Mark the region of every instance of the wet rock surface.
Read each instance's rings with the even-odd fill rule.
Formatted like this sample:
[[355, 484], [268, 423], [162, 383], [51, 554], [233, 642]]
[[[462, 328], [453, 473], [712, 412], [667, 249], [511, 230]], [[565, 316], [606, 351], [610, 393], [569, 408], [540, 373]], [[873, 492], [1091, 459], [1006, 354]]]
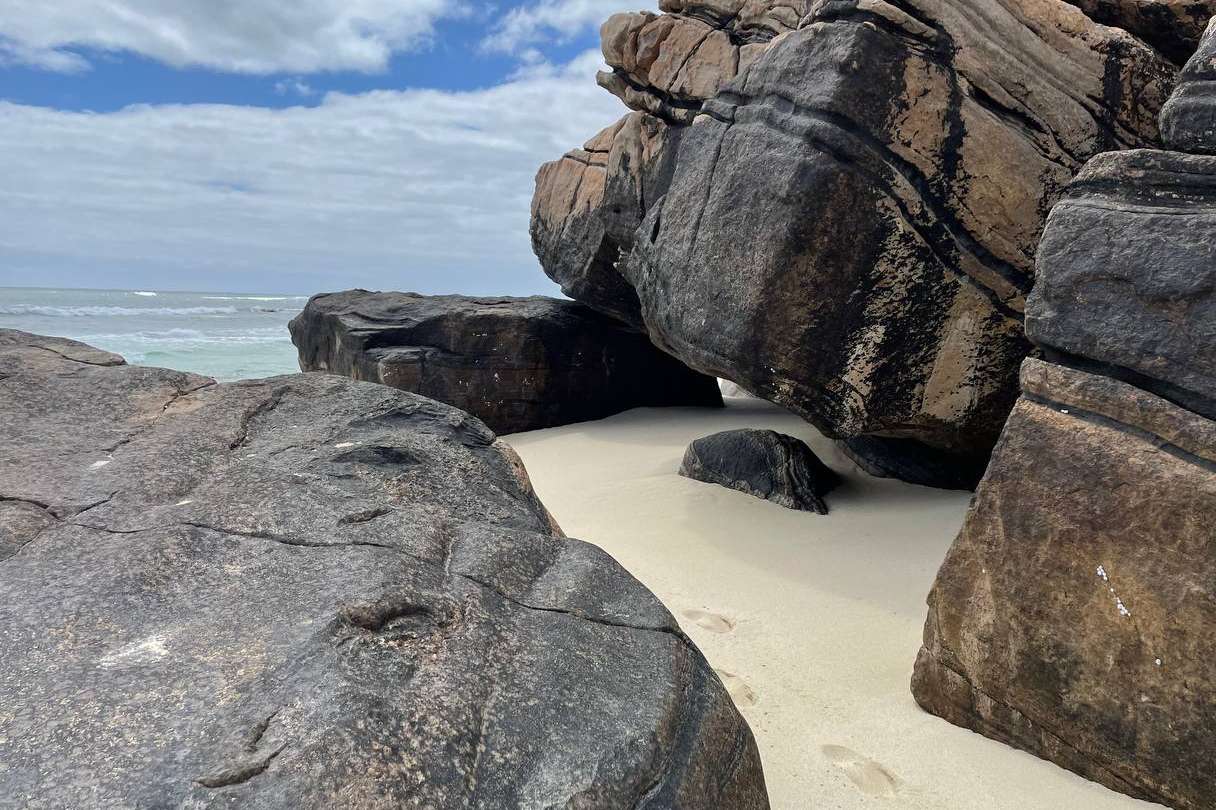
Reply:
[[748, 809], [767, 806], [755, 742], [718, 679], [660, 603], [600, 549], [563, 537], [536, 497], [516, 456], [476, 418], [418, 395], [315, 373], [223, 385], [191, 374], [122, 365], [117, 357], [69, 342], [0, 330], [0, 649], [0, 788], [5, 802], [26, 808], [152, 806], [289, 808], [415, 806], [500, 808], [669, 806]]
[[[987, 456], [1017, 395], [1016, 369], [1029, 350], [1021, 321], [1033, 277], [1033, 257], [1046, 214], [1072, 176], [1097, 152], [1157, 144], [1157, 114], [1175, 78], [1177, 67], [1128, 32], [1097, 24], [1078, 9], [1052, 0], [885, 3], [833, 0], [806, 4], [747, 4], [759, 26], [743, 25], [743, 10], [707, 4], [670, 4], [669, 20], [640, 14], [606, 23], [604, 49], [614, 80], [604, 80], [649, 126], [645, 150], [601, 135], [606, 159], [579, 161], [569, 157], [541, 169], [534, 206], [533, 238], [544, 269], [574, 298], [646, 328], [654, 343], [703, 372], [728, 379], [803, 416], [832, 438], [876, 437], [964, 457]], [[713, 81], [682, 80], [658, 59], [666, 47], [694, 54]], [[670, 115], [656, 101], [670, 102], [672, 88], [680, 89], [683, 115]], [[700, 39], [680, 33], [705, 23], [713, 30]]]
[[697, 373], [654, 347], [647, 338], [616, 320], [574, 302], [548, 298], [476, 298], [354, 291], [314, 296], [290, 327], [305, 371], [323, 370], [422, 394], [472, 413], [499, 433], [513, 433], [602, 418], [634, 407], [679, 405], [716, 406], [722, 404], [716, 380]]
[[809, 447], [799, 439], [769, 430], [746, 429], [720, 432], [692, 442], [686, 452], [679, 470], [680, 475], [700, 481], [721, 485], [793, 509], [827, 515], [829, 510], [823, 496], [840, 484], [840, 478], [816, 457]]

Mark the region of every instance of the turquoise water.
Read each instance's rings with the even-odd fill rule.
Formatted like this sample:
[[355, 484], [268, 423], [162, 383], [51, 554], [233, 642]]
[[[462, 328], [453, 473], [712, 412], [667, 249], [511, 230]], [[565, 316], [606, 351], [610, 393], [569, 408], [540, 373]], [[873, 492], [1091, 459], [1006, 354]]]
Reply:
[[78, 290], [0, 288], [0, 327], [75, 339], [124, 356], [129, 363], [162, 367], [198, 373], [224, 381], [269, 376], [298, 371], [297, 355], [287, 330], [287, 322], [301, 310], [308, 297], [270, 294], [164, 292], [160, 291]]

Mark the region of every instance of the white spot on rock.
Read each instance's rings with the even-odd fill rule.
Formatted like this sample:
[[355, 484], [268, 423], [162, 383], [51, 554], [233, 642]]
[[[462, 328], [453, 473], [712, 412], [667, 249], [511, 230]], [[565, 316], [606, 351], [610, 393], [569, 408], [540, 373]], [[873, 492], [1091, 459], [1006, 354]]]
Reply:
[[343, 449], [353, 447], [357, 443], [351, 442], [344, 442], [333, 445], [337, 449]]
[[166, 646], [166, 637], [158, 634], [126, 646], [101, 658], [98, 662], [99, 666], [106, 668], [145, 663], [151, 663], [167, 656], [169, 652]]
[[194, 502], [190, 499], [186, 499], [181, 501], [174, 505], [178, 506], [182, 506], [187, 505], [192, 503]]
[[112, 460], [108, 459], [104, 460], [100, 460], [95, 462], [90, 465], [89, 469], [99, 469], [111, 463]]
[[[1130, 617], [1132, 612], [1125, 606], [1121, 599], [1117, 594], [1112, 584], [1108, 588], [1109, 593], [1115, 596], [1115, 602], [1116, 608], [1120, 616], [1125, 617]], [[1109, 575], [1103, 565], [1098, 565], [1096, 571], [1097, 576], [1105, 582], [1109, 583], [1110, 579]]]

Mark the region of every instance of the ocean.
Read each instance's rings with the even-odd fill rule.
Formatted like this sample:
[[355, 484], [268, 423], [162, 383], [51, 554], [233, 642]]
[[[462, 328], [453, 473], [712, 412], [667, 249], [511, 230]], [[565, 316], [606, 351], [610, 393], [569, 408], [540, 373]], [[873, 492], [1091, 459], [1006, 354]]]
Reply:
[[299, 371], [296, 352], [286, 325], [303, 308], [308, 296], [265, 294], [103, 290], [0, 288], [0, 328], [11, 328], [41, 334], [72, 338], [121, 355], [130, 363], [190, 371], [223, 381], [279, 375]]

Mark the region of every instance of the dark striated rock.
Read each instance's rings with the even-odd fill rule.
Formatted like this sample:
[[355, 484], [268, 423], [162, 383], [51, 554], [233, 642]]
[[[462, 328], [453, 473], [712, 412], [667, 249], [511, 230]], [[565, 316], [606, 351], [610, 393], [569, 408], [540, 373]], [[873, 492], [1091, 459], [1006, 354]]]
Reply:
[[[539, 254], [547, 273], [578, 299], [613, 313], [634, 309], [655, 343], [700, 371], [727, 379], [801, 414], [833, 439], [889, 438], [888, 453], [910, 448], [918, 455], [890, 462], [893, 470], [917, 465], [922, 448], [966, 460], [987, 456], [1017, 395], [1016, 370], [1029, 349], [1021, 328], [1025, 297], [1031, 286], [1035, 248], [1049, 207], [1083, 163], [1099, 151], [1156, 144], [1158, 111], [1177, 73], [1173, 65], [1128, 33], [1096, 24], [1080, 11], [1054, 0], [865, 2], [821, 0], [809, 5], [796, 30], [785, 30], [745, 61], [738, 27], [730, 38], [740, 50], [734, 77], [702, 83], [682, 101], [696, 113], [692, 126], [669, 115], [665, 138], [679, 143], [676, 157], [651, 157], [652, 165], [671, 161], [631, 210], [643, 216], [632, 236], [613, 236], [595, 262], [584, 260], [590, 245], [568, 244], [562, 234], [579, 239], [543, 170], [534, 223], [567, 222], [566, 231], [542, 223]], [[635, 93], [662, 94], [679, 85], [666, 70], [656, 74], [644, 34], [662, 23], [644, 15], [629, 23], [605, 25], [605, 58]], [[684, 41], [685, 18], [718, 19], [716, 4], [686, 4], [658, 42]], [[584, 200], [576, 221], [604, 220], [608, 195]], [[661, 117], [664, 110], [623, 93], [626, 103]], [[797, 4], [761, 3], [774, 19]], [[554, 256], [581, 255], [576, 270]], [[589, 286], [616, 296], [582, 296]], [[731, 64], [717, 56], [704, 64]]]
[[616, 267], [621, 256], [628, 254], [647, 209], [666, 193], [686, 124], [694, 120], [704, 102], [763, 53], [776, 35], [793, 30], [805, 11], [805, 0], [717, 0], [707, 3], [662, 0], [661, 8], [673, 14], [627, 13], [613, 15], [601, 28], [603, 57], [611, 70], [599, 73], [598, 83], [635, 110], [563, 158], [540, 167], [532, 209], [532, 245], [548, 275], [560, 284], [567, 295], [635, 326], [643, 327], [638, 296]]
[[532, 491], [519, 461], [481, 422], [455, 409], [415, 395], [327, 375], [299, 375], [229, 384], [172, 371], [116, 365], [118, 358], [77, 344], [0, 331], [0, 671], [0, 794], [15, 807], [323, 808], [428, 807], [767, 807], [760, 764], [752, 737], [717, 678], [660, 603], [601, 550], [562, 536]]
[[1039, 251], [1040, 278], [1029, 303], [1026, 325], [1028, 335], [1049, 354], [1088, 367], [1097, 367], [1209, 415], [1216, 416], [1216, 158], [1147, 150], [1101, 155], [1087, 166], [1053, 211]]
[[722, 403], [715, 379], [698, 374], [657, 349], [643, 335], [626, 328], [617, 321], [573, 302], [547, 298], [477, 298], [355, 291], [314, 296], [290, 327], [304, 371], [328, 371], [421, 394], [471, 412], [497, 432], [512, 433], [602, 418], [634, 407], [680, 405], [718, 406]]
[[615, 269], [620, 256], [629, 249], [649, 203], [666, 188], [683, 129], [674, 129], [652, 115], [634, 111], [597, 135], [581, 149], [570, 151], [560, 160], [543, 165], [537, 174], [536, 191], [532, 204], [531, 235], [533, 248], [551, 278], [558, 282], [566, 295], [638, 328], [643, 326], [636, 292]]
[[828, 508], [822, 497], [840, 483], [838, 476], [818, 459], [807, 445], [799, 439], [769, 430], [745, 429], [722, 432], [698, 439], [688, 446], [678, 474], [697, 480], [720, 485], [771, 501], [787, 508], [827, 514]]
[[987, 453], [956, 454], [930, 447], [914, 440], [864, 436], [839, 442], [840, 449], [855, 463], [870, 475], [881, 478], [891, 478], [918, 485], [950, 490], [973, 490], [981, 479], [988, 461]]
[[939, 573], [929, 598], [929, 614], [912, 684], [914, 696], [924, 708], [952, 722], [1046, 758], [1119, 791], [1183, 810], [1216, 807], [1216, 706], [1209, 698], [1216, 686], [1216, 605], [1210, 597], [1216, 566], [1216, 423], [1122, 381], [1029, 359], [1023, 373], [1024, 396], [1014, 410], [964, 526]]
[[1164, 107], [1161, 117], [1161, 129], [1164, 142], [1170, 149], [1203, 154], [1216, 154], [1216, 22], [1207, 29], [1196, 53], [1183, 68], [1177, 88]]
[[1065, 0], [1082, 9], [1095, 21], [1127, 30], [1154, 47], [1176, 64], [1182, 65], [1194, 52], [1209, 20], [1216, 11], [1215, 0]]

